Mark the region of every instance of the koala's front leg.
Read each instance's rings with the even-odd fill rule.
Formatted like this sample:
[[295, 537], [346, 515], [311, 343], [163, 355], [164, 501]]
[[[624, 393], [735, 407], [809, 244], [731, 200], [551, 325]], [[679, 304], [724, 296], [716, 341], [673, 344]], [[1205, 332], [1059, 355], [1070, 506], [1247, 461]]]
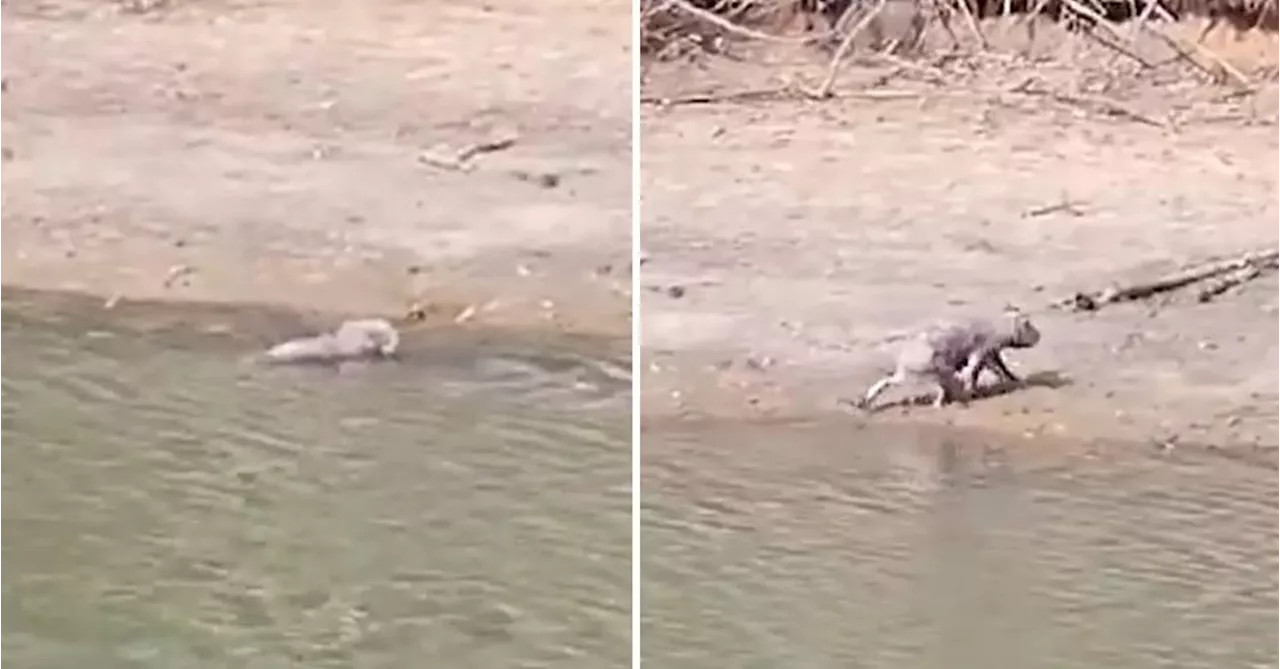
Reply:
[[969, 393], [973, 393], [977, 388], [978, 382], [982, 371], [987, 364], [986, 356], [980, 350], [971, 354], [960, 372], [960, 376], [964, 384], [965, 390]]
[[1006, 381], [1010, 383], [1020, 383], [1020, 378], [1011, 371], [1003, 359], [1000, 350], [992, 352], [986, 359], [986, 365], [990, 367]]

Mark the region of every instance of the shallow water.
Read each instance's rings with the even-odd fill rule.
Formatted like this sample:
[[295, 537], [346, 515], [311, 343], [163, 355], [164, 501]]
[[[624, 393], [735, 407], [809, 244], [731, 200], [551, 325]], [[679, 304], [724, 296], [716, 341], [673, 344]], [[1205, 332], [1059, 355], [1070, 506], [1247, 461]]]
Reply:
[[646, 433], [643, 442], [642, 648], [648, 663], [670, 669], [736, 667], [1035, 668], [1274, 667], [1277, 663], [1277, 475], [1273, 453], [1250, 460], [1225, 458], [1208, 451], [1178, 448], [1168, 453], [1132, 445], [1069, 445], [953, 439], [945, 431], [904, 428], [872, 432], [827, 425], [706, 427]]
[[626, 667], [630, 643], [629, 388], [590, 361], [496, 348], [419, 347], [402, 363], [343, 370], [267, 368], [243, 363], [236, 347], [207, 336], [144, 333], [96, 315], [91, 327], [80, 317], [6, 307], [3, 321], [4, 665], [16, 667], [407, 667], [429, 662], [462, 667]]

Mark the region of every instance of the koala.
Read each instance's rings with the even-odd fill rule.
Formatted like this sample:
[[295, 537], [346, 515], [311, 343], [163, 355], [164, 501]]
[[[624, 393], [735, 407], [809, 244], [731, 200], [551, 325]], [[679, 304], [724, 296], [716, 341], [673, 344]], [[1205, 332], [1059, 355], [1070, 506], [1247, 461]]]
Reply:
[[1008, 348], [1031, 348], [1039, 343], [1041, 335], [1028, 316], [1014, 309], [998, 320], [980, 319], [936, 324], [910, 338], [897, 353], [895, 372], [880, 379], [868, 389], [858, 406], [865, 408], [889, 387], [911, 380], [926, 380], [938, 386], [932, 405], [939, 407], [964, 395], [969, 397], [976, 389], [981, 372], [989, 370], [1012, 384], [1020, 381], [1009, 368], [1001, 354]]
[[364, 319], [343, 322], [335, 332], [291, 340], [274, 346], [264, 354], [268, 362], [282, 364], [313, 363], [339, 363], [351, 360], [375, 358], [388, 358], [394, 356], [399, 346], [399, 332], [385, 319]]

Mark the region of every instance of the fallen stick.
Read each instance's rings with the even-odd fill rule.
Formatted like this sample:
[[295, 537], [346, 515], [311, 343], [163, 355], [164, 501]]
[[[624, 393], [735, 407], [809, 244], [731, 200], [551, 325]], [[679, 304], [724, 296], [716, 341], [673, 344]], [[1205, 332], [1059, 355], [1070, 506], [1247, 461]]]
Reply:
[[[711, 93], [687, 95], [676, 97], [650, 96], [641, 96], [641, 104], [663, 107], [669, 107], [685, 105], [712, 104], [757, 101], [769, 101], [803, 99], [810, 99], [803, 91], [789, 88], [754, 90], [717, 94]], [[879, 100], [913, 99], [923, 97], [925, 93], [916, 91], [872, 89], [832, 93], [828, 98]]]
[[1023, 215], [1024, 218], [1032, 218], [1046, 215], [1054, 213], [1063, 212], [1076, 217], [1083, 216], [1084, 212], [1077, 206], [1078, 203], [1070, 200], [1064, 196], [1062, 200], [1054, 204], [1039, 207], [1026, 211]]
[[472, 159], [480, 155], [504, 150], [515, 145], [518, 138], [514, 135], [506, 135], [471, 144], [455, 152], [451, 155], [444, 155], [438, 150], [428, 150], [420, 152], [418, 156], [418, 162], [431, 166], [452, 171], [470, 172], [473, 167]]
[[[1185, 270], [1156, 280], [1125, 286], [1113, 286], [1101, 292], [1089, 293], [1080, 292], [1057, 303], [1076, 311], [1094, 311], [1106, 305], [1145, 299], [1158, 294], [1169, 292], [1225, 274], [1238, 273], [1243, 277], [1247, 270], [1257, 270], [1252, 276], [1240, 279], [1234, 286], [1261, 275], [1264, 270], [1276, 270], [1280, 265], [1280, 252], [1273, 250], [1250, 253], [1228, 261], [1219, 261]], [[1200, 301], [1206, 301], [1232, 287], [1228, 286]]]
[[455, 159], [457, 163], [464, 164], [468, 162], [473, 158], [481, 154], [497, 152], [514, 146], [517, 140], [516, 136], [512, 135], [507, 135], [469, 145], [458, 152]]
[[775, 87], [773, 88], [752, 89], [722, 93], [699, 93], [673, 97], [653, 95], [640, 96], [640, 104], [660, 106], [670, 106], [719, 103], [730, 102], [784, 99], [797, 96], [798, 91], [790, 87]]
[[1261, 276], [1263, 270], [1256, 266], [1251, 266], [1242, 270], [1229, 274], [1206, 287], [1200, 291], [1197, 297], [1197, 302], [1206, 303], [1234, 288]]
[[1078, 96], [1019, 85], [1008, 92], [1032, 96], [1041, 96], [1070, 105], [1087, 108], [1093, 107], [1101, 111], [1106, 115], [1121, 117], [1163, 129], [1169, 129], [1169, 123], [1158, 120], [1137, 111], [1117, 101], [1099, 96]]

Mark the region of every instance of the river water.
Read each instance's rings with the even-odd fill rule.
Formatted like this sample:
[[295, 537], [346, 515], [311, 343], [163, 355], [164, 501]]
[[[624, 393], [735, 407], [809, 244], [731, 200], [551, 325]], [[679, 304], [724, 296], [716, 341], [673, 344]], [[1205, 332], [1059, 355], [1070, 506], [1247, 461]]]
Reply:
[[931, 428], [879, 427], [874, 430], [816, 424], [706, 425], [648, 431], [643, 437], [642, 645], [648, 666], [676, 669], [757, 668], [1034, 669], [1277, 667], [1277, 472], [1274, 452], [1178, 447], [1167, 451], [1148, 446], [1000, 441]]
[[266, 368], [244, 362], [246, 342], [218, 329], [192, 334], [208, 317], [157, 311], [166, 327], [149, 329], [102, 312], [32, 308], [7, 294], [3, 323], [4, 667], [402, 667], [430, 665], [466, 667], [627, 667], [630, 644], [630, 505], [629, 388], [622, 364], [519, 346], [410, 345], [401, 363], [342, 370]]

